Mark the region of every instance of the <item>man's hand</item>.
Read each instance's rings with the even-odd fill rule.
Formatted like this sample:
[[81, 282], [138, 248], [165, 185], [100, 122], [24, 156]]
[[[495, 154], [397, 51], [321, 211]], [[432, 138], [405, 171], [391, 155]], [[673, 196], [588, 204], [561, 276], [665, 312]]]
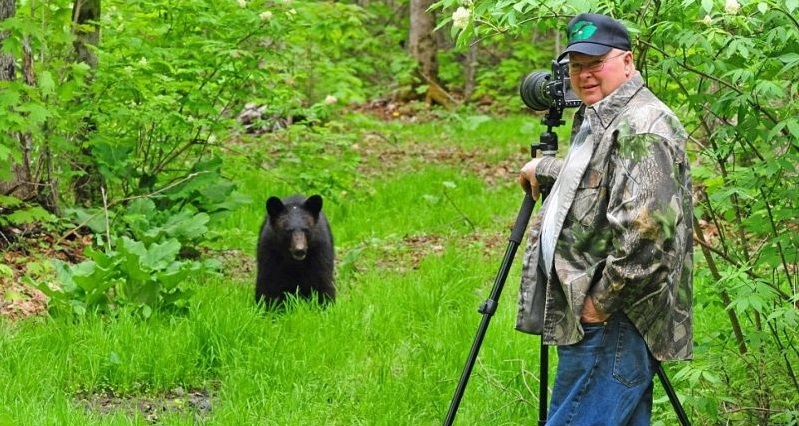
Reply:
[[540, 162], [541, 158], [534, 158], [523, 166], [520, 172], [518, 180], [524, 191], [531, 194], [532, 198], [534, 201], [538, 199], [540, 195], [540, 191], [539, 184], [536, 177], [535, 172], [537, 164]]
[[586, 323], [598, 323], [603, 322], [611, 316], [607, 314], [599, 311], [598, 311], [593, 302], [592, 298], [588, 295], [585, 300], [582, 311], [581, 316], [581, 322]]

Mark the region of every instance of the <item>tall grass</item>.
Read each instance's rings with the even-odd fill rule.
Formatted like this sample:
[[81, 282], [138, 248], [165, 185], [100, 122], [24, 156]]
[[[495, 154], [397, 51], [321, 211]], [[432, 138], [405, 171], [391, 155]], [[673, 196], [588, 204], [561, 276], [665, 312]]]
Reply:
[[[527, 158], [526, 149], [540, 131], [535, 117], [519, 116], [483, 120], [445, 119], [423, 124], [378, 123], [367, 119], [350, 128], [353, 144], [358, 144], [371, 132], [379, 131], [391, 144], [377, 148], [413, 152], [384, 165], [378, 151], [360, 153], [361, 168], [353, 172], [351, 189], [326, 195], [325, 208], [333, 229], [339, 261], [337, 304], [323, 310], [295, 301], [283, 313], [265, 313], [253, 306], [254, 253], [265, 197], [297, 191], [297, 183], [239, 162], [231, 171], [254, 202], [213, 225], [220, 238], [216, 248], [234, 250], [224, 275], [193, 277], [196, 293], [189, 313], [183, 316], [156, 316], [143, 322], [125, 314], [102, 318], [90, 316], [77, 322], [61, 317], [0, 324], [0, 425], [149, 425], [140, 409], [111, 409], [106, 413], [83, 401], [84, 396], [106, 392], [122, 398], [167, 395], [175, 389], [205, 389], [211, 394], [211, 409], [199, 416], [187, 409], [163, 411], [158, 418], [159, 425], [437, 425], [444, 420], [482, 316], [476, 310], [490, 293], [522, 195], [515, 183], [515, 172]], [[458, 412], [456, 424], [535, 425], [538, 407], [538, 338], [513, 331], [520, 263], [517, 255]], [[662, 424], [674, 424], [672, 411], [659, 390], [656, 416]], [[504, 172], [492, 168], [504, 163], [514, 167]], [[427, 156], [447, 152], [443, 159]]]

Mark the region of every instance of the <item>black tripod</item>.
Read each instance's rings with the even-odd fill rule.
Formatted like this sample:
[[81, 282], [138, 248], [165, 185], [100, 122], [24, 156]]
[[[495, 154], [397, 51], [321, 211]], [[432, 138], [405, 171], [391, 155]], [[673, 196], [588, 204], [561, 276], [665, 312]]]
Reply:
[[[535, 204], [531, 194], [527, 192], [525, 196], [512, 231], [506, 251], [489, 297], [478, 309], [483, 316], [479, 326], [466, 363], [444, 422], [444, 426], [451, 426], [453, 422], [491, 319], [497, 309], [498, 301], [518, 247], [520, 245]], [[563, 109], [552, 105], [542, 121], [547, 127], [547, 131], [540, 136], [539, 144], [531, 145], [531, 157], [536, 158], [536, 151], [540, 150], [544, 156], [555, 156], [558, 149], [558, 141], [557, 136], [552, 129], [563, 124], [562, 115]], [[545, 426], [547, 418], [548, 392], [548, 346], [543, 344], [543, 336], [540, 343], [539, 416], [538, 422], [539, 426]], [[682, 426], [691, 426], [690, 422], [661, 364], [657, 363], [656, 373], [661, 381]], [[541, 194], [542, 204], [551, 187], [541, 187]]]
[[[535, 204], [531, 194], [527, 193], [524, 199], [511, 233], [502, 264], [497, 275], [489, 298], [482, 304], [478, 310], [483, 316], [453, 399], [450, 406], [444, 425], [448, 426], [452, 425], [484, 337], [492, 317], [496, 311], [498, 301], [518, 247], [521, 243]], [[557, 135], [552, 131], [553, 127], [562, 125], [562, 109], [555, 107], [551, 107], [542, 122], [547, 125], [547, 131], [540, 136], [540, 143], [536, 145], [531, 145], [531, 157], [536, 158], [536, 151], [540, 150], [543, 155], [554, 156], [558, 148], [558, 142]], [[547, 347], [541, 344], [541, 391], [543, 396], [540, 406], [540, 415], [545, 420], [546, 414], [547, 372]], [[542, 186], [541, 191], [542, 202], [550, 188]]]

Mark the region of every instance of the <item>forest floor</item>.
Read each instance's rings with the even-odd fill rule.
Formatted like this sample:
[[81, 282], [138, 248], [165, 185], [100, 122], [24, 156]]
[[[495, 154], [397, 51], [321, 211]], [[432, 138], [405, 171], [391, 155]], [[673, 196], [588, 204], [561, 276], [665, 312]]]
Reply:
[[[4, 226], [0, 224], [0, 318], [14, 322], [20, 319], [46, 315], [48, 310], [48, 297], [32, 283], [55, 281], [50, 264], [54, 258], [73, 265], [85, 259], [84, 250], [94, 244], [92, 235], [81, 231], [68, 222], [61, 225], [34, 223], [18, 226]], [[113, 412], [132, 413], [137, 411], [151, 422], [157, 422], [159, 415], [169, 412], [191, 413], [199, 420], [208, 415], [213, 399], [214, 389], [187, 389], [177, 388], [158, 395], [116, 395], [112, 392], [99, 391], [75, 395], [75, 402], [90, 411], [105, 414]], [[494, 164], [486, 161], [477, 154], [454, 147], [416, 146], [408, 149], [425, 151], [416, 153], [421, 157], [442, 162], [468, 165], [472, 172], [492, 184], [500, 181], [509, 182], [515, 164]], [[408, 152], [378, 138], [366, 138], [359, 146], [361, 153], [381, 160], [370, 164], [395, 164], [408, 158]], [[391, 103], [373, 103], [358, 109], [360, 113], [369, 114], [385, 121], [395, 120], [412, 122], [434, 118], [419, 116], [419, 111]], [[402, 243], [414, 257], [422, 259], [432, 251], [443, 250], [442, 243], [436, 235], [406, 236]], [[483, 241], [487, 250], [495, 250], [507, 241], [493, 234], [488, 241]], [[246, 257], [236, 253], [221, 252], [213, 255], [221, 257], [223, 264], [237, 258], [239, 263]], [[358, 172], [366, 176], [376, 176], [383, 171], [363, 169]], [[252, 272], [254, 265], [248, 264], [232, 269]], [[0, 214], [10, 214], [0, 207]], [[486, 238], [475, 233], [474, 238]], [[418, 263], [412, 259], [411, 265]]]
[[[30, 283], [29, 277], [37, 279], [47, 274], [47, 267], [42, 263], [57, 259], [74, 265], [84, 260], [84, 249], [93, 244], [93, 237], [70, 224], [56, 226], [52, 224], [30, 223], [23, 226], [4, 226], [0, 223], [0, 256], [2, 260], [0, 267], [0, 318], [17, 319], [46, 314], [49, 300], [44, 293]], [[425, 151], [413, 153], [432, 161], [467, 165], [475, 175], [482, 177], [489, 184], [495, 184], [500, 181], [508, 182], [518, 164], [491, 164], [476, 157], [475, 153], [461, 150], [457, 147], [427, 147], [422, 146], [412, 148]], [[356, 108], [356, 112], [372, 116], [385, 121], [417, 122], [435, 120], [435, 116], [429, 114], [430, 109], [420, 109], [417, 104], [402, 104], [385, 101], [375, 101]], [[361, 153], [382, 160], [371, 164], [394, 164], [409, 156], [407, 151], [368, 137], [360, 146]], [[363, 165], [359, 171], [364, 176], [378, 175], [384, 171], [364, 169]], [[429, 241], [422, 241], [417, 244], [421, 247], [429, 246]], [[9, 214], [0, 207], [0, 214]], [[413, 240], [406, 243], [413, 244]]]
[[92, 239], [90, 235], [78, 235], [72, 232], [65, 238], [63, 232], [71, 232], [67, 229], [57, 229], [37, 223], [31, 223], [20, 226], [12, 226], [0, 227], [0, 255], [2, 259], [0, 266], [0, 317], [16, 320], [32, 316], [43, 315], [47, 310], [49, 298], [26, 278], [44, 273], [44, 262], [56, 259], [72, 263], [78, 263], [84, 258], [83, 253], [85, 248], [91, 245]]

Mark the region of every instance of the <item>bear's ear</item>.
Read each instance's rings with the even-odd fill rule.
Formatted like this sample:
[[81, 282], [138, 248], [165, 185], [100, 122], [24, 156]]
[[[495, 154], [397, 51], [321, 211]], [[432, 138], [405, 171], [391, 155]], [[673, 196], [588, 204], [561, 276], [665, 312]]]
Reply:
[[323, 203], [323, 198], [319, 195], [312, 195], [306, 200], [304, 204], [304, 208], [308, 211], [313, 214], [314, 217], [318, 217], [319, 214], [322, 209]]
[[266, 202], [266, 211], [270, 217], [275, 217], [285, 210], [285, 207], [282, 201], [278, 198], [273, 196], [269, 198]]

